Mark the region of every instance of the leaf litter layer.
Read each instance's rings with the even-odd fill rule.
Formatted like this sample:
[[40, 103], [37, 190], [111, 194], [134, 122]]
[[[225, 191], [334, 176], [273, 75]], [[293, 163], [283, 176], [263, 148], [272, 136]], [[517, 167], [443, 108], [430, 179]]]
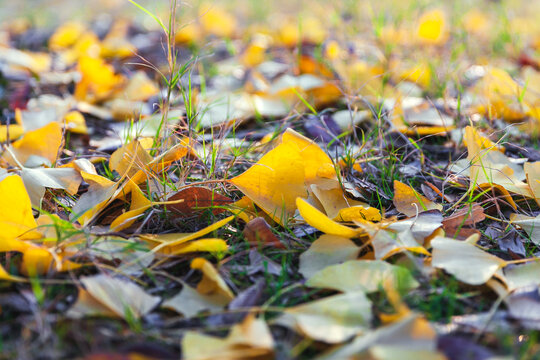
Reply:
[[537, 358], [539, 333], [540, 155], [540, 32], [538, 3], [507, 0], [471, 5], [466, 2], [424, 4], [407, 2], [268, 3], [243, 1], [188, 4], [109, 3], [102, 9], [118, 15], [104, 17], [94, 13], [54, 23], [15, 16], [0, 25], [0, 92], [2, 153], [0, 160], [0, 342], [2, 358], [169, 359], [313, 359], [454, 359]]

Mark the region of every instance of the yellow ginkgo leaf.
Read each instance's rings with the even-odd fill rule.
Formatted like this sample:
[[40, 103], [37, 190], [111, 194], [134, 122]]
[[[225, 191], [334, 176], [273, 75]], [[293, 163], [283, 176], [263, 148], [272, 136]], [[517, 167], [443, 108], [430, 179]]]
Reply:
[[409, 186], [399, 181], [394, 180], [394, 197], [393, 202], [398, 211], [410, 217], [417, 215], [420, 212], [430, 210], [442, 210], [442, 204], [436, 204], [417, 192]]
[[490, 188], [516, 210], [516, 205], [509, 192], [532, 198], [533, 195], [529, 186], [521, 180], [525, 178], [525, 174], [520, 166], [516, 165], [502, 153], [493, 148], [483, 148], [486, 143], [473, 126], [467, 126], [465, 130], [464, 140], [467, 144], [468, 151], [466, 173], [468, 172], [470, 179], [470, 191], [478, 188], [485, 190]]
[[[0, 239], [6, 239], [10, 241], [17, 238], [28, 239], [36, 239], [42, 236], [34, 230], [37, 226], [36, 222], [33, 216], [30, 200], [22, 180], [20, 176], [14, 175], [6, 177], [0, 181]], [[3, 244], [0, 248], [4, 248]]]
[[89, 173], [85, 171], [80, 171], [81, 176], [89, 185], [87, 192], [81, 195], [79, 199], [72, 208], [71, 220], [77, 220], [83, 225], [88, 223], [110, 202], [118, 188], [119, 184], [104, 177], [96, 174]]
[[524, 164], [524, 170], [527, 178], [527, 182], [530, 189], [537, 203], [540, 205], [540, 161], [532, 163], [528, 162]]
[[202, 334], [195, 331], [187, 331], [182, 340], [182, 344], [183, 354], [186, 359], [194, 360], [215, 359], [261, 359], [261, 360], [273, 358], [274, 352], [274, 344], [271, 333], [264, 320], [255, 318], [253, 314], [249, 314], [243, 322], [233, 326], [228, 336], [224, 338]]
[[316, 180], [316, 178], [320, 176], [332, 178], [336, 178], [335, 170], [331, 159], [314, 141], [309, 139], [295, 131], [289, 128], [281, 135], [281, 143], [293, 143], [297, 145], [304, 164], [305, 178], [306, 183], [311, 183]]
[[483, 284], [493, 276], [497, 270], [505, 266], [506, 262], [502, 259], [488, 253], [484, 251], [467, 241], [462, 241], [441, 237], [436, 237], [431, 242], [433, 249], [432, 265], [437, 268], [441, 268], [453, 275], [459, 280], [468, 284], [475, 285]]
[[75, 44], [76, 42], [83, 33], [85, 29], [84, 25], [79, 22], [68, 22], [57, 28], [55, 32], [52, 35], [49, 40], [49, 47], [53, 50], [59, 50], [67, 48]]
[[505, 70], [493, 67], [487, 67], [485, 75], [472, 87], [472, 92], [480, 97], [480, 103], [477, 108], [477, 111], [490, 118], [502, 118], [508, 121], [513, 122], [520, 121], [525, 118], [526, 114], [520, 105], [520, 97], [525, 90], [515, 81], [512, 78]]
[[45, 274], [52, 270], [61, 272], [65, 271], [74, 270], [81, 267], [83, 265], [69, 260], [65, 259], [63, 254], [56, 254], [53, 256], [52, 250], [44, 247], [36, 246], [32, 246], [23, 251], [23, 260], [20, 266], [20, 272], [26, 276], [36, 276]]
[[353, 260], [357, 258], [360, 251], [360, 249], [351, 239], [333, 235], [324, 234], [312, 243], [309, 249], [300, 255], [299, 264], [299, 271], [307, 280], [319, 271], [332, 265], [338, 264], [348, 260]]
[[69, 111], [64, 117], [66, 129], [73, 133], [82, 134], [88, 134], [88, 128], [87, 128], [84, 116], [78, 111]]
[[165, 152], [151, 161], [143, 168], [136, 172], [130, 179], [136, 184], [140, 184], [148, 179], [159, 174], [168, 168], [173, 162], [177, 161], [186, 156], [188, 152], [188, 148], [181, 144], [178, 144], [169, 149]]
[[143, 234], [139, 235], [139, 238], [152, 243], [156, 244], [152, 251], [167, 254], [172, 254], [182, 249], [187, 242], [200, 238], [222, 227], [234, 219], [234, 216], [230, 216], [196, 232], [192, 233], [172, 233], [155, 235], [151, 234]]
[[213, 265], [204, 258], [194, 258], [191, 263], [191, 268], [199, 270], [203, 273], [203, 278], [199, 283], [197, 287], [198, 292], [204, 295], [219, 294], [230, 301], [230, 300], [234, 299], [234, 295], [223, 279]]
[[24, 133], [24, 129], [21, 125], [17, 124], [14, 124], [10, 125], [0, 125], [0, 142], [6, 142], [8, 139], [13, 140], [17, 139], [23, 135]]
[[285, 142], [270, 151], [266, 154], [254, 165], [245, 172], [229, 181], [237, 187], [278, 223], [283, 224], [288, 218], [292, 216], [296, 208], [295, 202], [297, 197], [308, 195], [305, 183], [305, 164], [297, 144], [292, 142]]
[[87, 290], [80, 289], [78, 300], [67, 313], [67, 317], [78, 318], [86, 316], [97, 315], [115, 316], [128, 319], [133, 317], [137, 319], [145, 315], [158, 305], [161, 300], [158, 296], [149, 295], [138, 285], [130, 281], [114, 278], [102, 274], [99, 275], [81, 278], [81, 282]]
[[300, 197], [295, 200], [300, 214], [305, 221], [310, 225], [326, 234], [339, 236], [347, 238], [353, 238], [362, 234], [362, 232], [337, 223], [318, 210]]
[[80, 100], [84, 100], [92, 102], [102, 99], [111, 94], [111, 92], [120, 86], [124, 80], [123, 76], [115, 74], [113, 67], [107, 64], [101, 59], [88, 56], [84, 56], [79, 60], [78, 69], [82, 75], [81, 81], [76, 85], [75, 92], [75, 97]]
[[135, 140], [125, 145], [116, 150], [111, 156], [109, 160], [109, 168], [118, 172], [120, 176], [126, 175], [131, 178], [141, 169], [144, 169], [153, 159], [151, 155], [147, 152], [139, 141]]
[[287, 326], [296, 330], [315, 340], [332, 344], [346, 341], [354, 335], [358, 334], [366, 330], [370, 323], [372, 318], [372, 304], [363, 291], [356, 291], [327, 297], [286, 309], [282, 315], [276, 319], [277, 323]]
[[144, 71], [137, 71], [129, 80], [126, 86], [118, 97], [133, 101], [145, 101], [159, 93], [159, 88], [154, 81], [149, 78]]
[[214, 35], [219, 37], [230, 38], [234, 33], [236, 29], [236, 19], [222, 7], [218, 6], [215, 2], [211, 4], [206, 4], [200, 7], [199, 14], [201, 24], [204, 30], [207, 34]]
[[62, 130], [60, 124], [56, 122], [52, 122], [38, 129], [26, 132], [23, 137], [11, 144], [8, 151], [4, 152], [3, 157], [8, 163], [15, 166], [19, 164], [28, 166], [28, 162], [35, 166], [45, 163], [47, 165], [54, 163], [62, 143]]
[[359, 205], [355, 205], [347, 208], [342, 208], [334, 219], [334, 220], [344, 222], [351, 222], [356, 221], [360, 222], [365, 221], [381, 221], [382, 217], [380, 212], [377, 208], [366, 206]]
[[423, 13], [419, 19], [416, 34], [420, 42], [424, 44], [435, 45], [440, 45], [447, 41], [449, 35], [444, 12], [440, 9], [436, 9]]
[[381, 260], [351, 260], [340, 263], [336, 263], [326, 267], [317, 272], [307, 280], [306, 285], [310, 287], [331, 289], [343, 292], [351, 292], [362, 291], [366, 293], [372, 293], [380, 290], [385, 281], [391, 281], [395, 288], [401, 290], [409, 290], [418, 287], [419, 284], [405, 267], [393, 265]]
[[339, 221], [351, 221], [349, 220], [342, 220], [336, 219], [342, 210], [354, 206], [358, 206], [367, 205], [359, 201], [348, 199], [345, 195], [338, 181], [336, 180], [331, 180], [326, 182], [325, 180], [323, 184], [313, 184], [310, 188], [314, 195], [323, 207], [326, 214], [329, 218], [338, 220]]
[[409, 68], [400, 71], [398, 78], [401, 80], [413, 82], [425, 88], [426, 88], [430, 85], [432, 77], [432, 71], [428, 64], [424, 62], [420, 62]]
[[133, 184], [130, 180], [131, 192], [130, 210], [117, 217], [110, 225], [111, 231], [119, 231], [127, 228], [133, 224], [146, 210], [150, 208], [153, 204], [140, 189], [137, 185]]
[[24, 281], [24, 279], [20, 277], [9, 274], [4, 268], [4, 267], [0, 265], [0, 280], [15, 281], [15, 282]]
[[202, 36], [202, 31], [200, 26], [197, 23], [192, 22], [184, 24], [176, 31], [175, 36], [175, 42], [178, 44], [191, 44], [195, 43], [200, 40], [201, 40]]
[[169, 255], [178, 255], [187, 253], [198, 252], [205, 252], [218, 253], [227, 251], [228, 247], [227, 243], [221, 239], [215, 239], [212, 238], [208, 239], [202, 239], [191, 241], [179, 246], [176, 246], [174, 250]]

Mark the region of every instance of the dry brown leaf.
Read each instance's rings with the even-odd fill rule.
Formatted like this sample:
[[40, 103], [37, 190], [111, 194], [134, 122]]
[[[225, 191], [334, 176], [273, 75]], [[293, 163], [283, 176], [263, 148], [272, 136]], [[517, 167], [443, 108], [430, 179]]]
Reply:
[[229, 197], [222, 195], [215, 191], [204, 187], [189, 187], [179, 191], [168, 198], [168, 201], [174, 201], [183, 199], [185, 201], [175, 204], [167, 205], [167, 209], [177, 212], [183, 216], [192, 216], [200, 213], [208, 207], [214, 215], [224, 212], [226, 209], [219, 208], [233, 202]]
[[266, 221], [261, 217], [257, 217], [247, 223], [243, 231], [243, 234], [247, 241], [253, 244], [260, 244], [269, 245], [278, 248], [285, 248], [278, 238], [272, 231], [270, 227]]

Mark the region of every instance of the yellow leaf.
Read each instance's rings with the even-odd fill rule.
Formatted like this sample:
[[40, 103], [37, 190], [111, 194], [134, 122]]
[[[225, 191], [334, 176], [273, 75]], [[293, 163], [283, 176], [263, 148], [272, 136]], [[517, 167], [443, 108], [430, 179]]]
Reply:
[[316, 184], [311, 185], [311, 189], [314, 195], [323, 207], [326, 214], [329, 218], [341, 221], [336, 219], [339, 215], [340, 211], [351, 206], [361, 205], [364, 204], [358, 201], [346, 198], [346, 197], [338, 181], [333, 179], [331, 184], [330, 182], [320, 186]]
[[227, 251], [228, 247], [227, 243], [221, 239], [198, 239], [200, 240], [195, 240], [176, 247], [170, 254], [174, 256], [187, 253], [198, 252], [209, 252], [216, 253], [223, 252]]
[[526, 115], [520, 106], [520, 96], [524, 90], [519, 84], [515, 82], [507, 72], [501, 69], [493, 67], [488, 67], [483, 78], [478, 81], [471, 90], [480, 97], [481, 104], [478, 106], [477, 111], [490, 118], [501, 118], [513, 122], [522, 120]]
[[128, 319], [133, 317], [137, 319], [145, 315], [158, 305], [161, 300], [159, 297], [147, 294], [141, 287], [130, 281], [113, 278], [106, 275], [98, 275], [89, 277], [82, 277], [81, 282], [87, 290], [85, 291], [81, 289], [77, 301], [72, 308], [68, 310], [67, 317], [78, 318], [90, 315], [99, 315], [114, 316]]
[[[37, 226], [36, 222], [33, 216], [30, 200], [22, 180], [18, 175], [11, 175], [0, 181], [0, 239], [6, 239], [10, 241], [17, 238], [28, 239], [35, 239], [42, 236], [38, 233], [33, 231]], [[5, 240], [0, 240], [1, 243]], [[0, 246], [1, 249], [5, 246]]]
[[416, 136], [437, 135], [444, 136], [450, 131], [457, 127], [453, 125], [448, 126], [415, 126], [410, 128], [408, 127], [398, 127], [398, 130], [403, 133], [410, 136]]
[[53, 255], [49, 249], [37, 246], [32, 246], [23, 251], [23, 260], [20, 266], [20, 272], [26, 276], [33, 276], [46, 274], [51, 270], [62, 272], [76, 269], [81, 267], [83, 265], [62, 258], [65, 257], [61, 254], [57, 254]]
[[76, 85], [75, 92], [75, 97], [79, 100], [85, 100], [91, 102], [93, 102], [104, 98], [111, 94], [111, 92], [120, 86], [124, 80], [123, 76], [115, 74], [114, 69], [111, 65], [106, 64], [102, 59], [84, 56], [79, 60], [78, 69], [82, 75], [81, 81]]
[[[17, 165], [18, 163], [25, 165], [30, 157], [39, 157], [39, 160], [43, 159], [43, 162], [49, 162], [48, 166], [55, 161], [61, 145], [62, 143], [62, 129], [58, 122], [52, 122], [38, 129], [26, 132], [23, 137], [11, 144], [11, 153], [7, 151], [3, 154], [3, 158], [12, 165]], [[11, 154], [12, 152], [16, 159], [16, 161]]]
[[[467, 144], [468, 152], [468, 165], [466, 170], [469, 172], [470, 182], [470, 191], [477, 188], [484, 189], [492, 189], [497, 191], [507, 203], [515, 209], [516, 205], [509, 192], [510, 191], [517, 194], [528, 197], [533, 197], [530, 187], [520, 180], [524, 174], [522, 169], [514, 164], [504, 155], [500, 152], [491, 148], [483, 149], [486, 143], [473, 126], [467, 126], [465, 130], [464, 140]], [[520, 178], [516, 177], [515, 172], [521, 173]]]
[[230, 301], [230, 300], [234, 299], [234, 295], [213, 265], [204, 258], [194, 258], [191, 263], [191, 268], [199, 270], [203, 273], [203, 278], [199, 283], [197, 287], [197, 291], [202, 294], [207, 295], [215, 294], [219, 294]]
[[195, 23], [191, 22], [181, 26], [175, 34], [175, 42], [178, 44], [190, 44], [195, 43], [200, 40], [201, 40], [202, 36], [201, 29], [199, 25]]
[[287, 219], [293, 215], [296, 208], [295, 202], [297, 197], [308, 195], [305, 183], [305, 164], [297, 144], [293, 142], [284, 142], [264, 155], [260, 160], [245, 172], [229, 181], [237, 187], [278, 223], [283, 224]]
[[133, 224], [141, 214], [142, 214], [153, 205], [152, 203], [140, 189], [137, 185], [133, 184], [130, 180], [129, 185], [131, 188], [131, 199], [130, 210], [117, 217], [110, 225], [111, 231], [119, 231], [127, 228]]
[[19, 138], [20, 137], [24, 134], [24, 130], [22, 126], [18, 124], [13, 124], [9, 125], [0, 125], [0, 142], [6, 142], [8, 139], [8, 134], [10, 140], [14, 140]]
[[445, 16], [442, 10], [438, 9], [432, 10], [422, 14], [419, 20], [416, 34], [420, 42], [429, 45], [440, 45], [446, 42], [448, 38], [448, 31]]
[[306, 201], [300, 197], [295, 200], [300, 214], [307, 223], [317, 229], [327, 234], [341, 236], [347, 238], [353, 238], [362, 235], [360, 231], [353, 229], [337, 223], [329, 218]]
[[306, 285], [310, 287], [330, 289], [343, 292], [351, 292], [362, 291], [368, 293], [379, 292], [385, 281], [391, 280], [395, 288], [401, 291], [414, 289], [420, 285], [405, 267], [393, 265], [381, 260], [350, 260], [342, 263], [331, 264], [317, 272], [307, 280]]
[[401, 71], [399, 75], [399, 79], [416, 83], [424, 88], [426, 88], [431, 84], [432, 72], [430, 67], [424, 62], [420, 62], [415, 65], [407, 69]]
[[398, 211], [410, 217], [417, 215], [420, 212], [435, 209], [441, 211], [443, 205], [434, 203], [407, 185], [396, 180], [394, 180], [394, 197], [393, 202]]
[[121, 98], [133, 101], [145, 101], [159, 93], [159, 88], [154, 81], [149, 78], [144, 71], [137, 71], [129, 80], [126, 86], [122, 91]]
[[526, 174], [527, 180], [528, 185], [537, 203], [540, 205], [540, 162], [530, 163], [528, 162], [524, 164], [524, 170]]
[[165, 170], [174, 162], [184, 157], [188, 152], [188, 148], [187, 148], [181, 144], [178, 144], [169, 149], [165, 152], [159, 156], [155, 158], [132, 176], [131, 179], [134, 183], [139, 184], [145, 181], [151, 177], [161, 173]]
[[0, 265], [0, 280], [14, 281], [18, 282], [20, 281], [24, 281], [24, 279], [16, 276], [11, 275], [5, 270], [3, 266]]
[[263, 62], [265, 58], [266, 47], [260, 44], [254, 43], [248, 46], [244, 52], [241, 59], [244, 64], [248, 67], [253, 67]]
[[156, 235], [150, 234], [143, 234], [139, 235], [140, 238], [146, 241], [157, 243], [159, 244], [154, 247], [152, 251], [166, 254], [170, 254], [182, 248], [186, 242], [197, 239], [218, 229], [230, 222], [235, 216], [231, 216], [215, 223], [194, 233], [173, 233]]
[[78, 111], [69, 111], [64, 117], [66, 125], [66, 129], [73, 133], [82, 134], [88, 134], [88, 130], [86, 124], [84, 116]]
[[80, 173], [82, 177], [89, 185], [87, 192], [82, 195], [72, 208], [72, 220], [76, 219], [83, 225], [89, 223], [111, 200], [117, 190], [119, 184], [112, 181], [102, 176], [96, 174], [92, 174], [82, 170]]
[[112, 154], [109, 160], [109, 168], [118, 172], [120, 176], [126, 175], [129, 177], [133, 177], [140, 169], [144, 169], [153, 159], [152, 157], [136, 139], [128, 144], [121, 147]]
[[210, 4], [206, 4], [200, 7], [199, 14], [201, 24], [204, 30], [207, 34], [214, 35], [219, 37], [230, 38], [234, 33], [236, 29], [236, 19], [223, 8], [214, 3]]
[[367, 206], [365, 207], [361, 205], [357, 205], [346, 208], [342, 208], [339, 213], [333, 220], [345, 222], [362, 221], [381, 221], [382, 217], [380, 212], [377, 208]]
[[78, 22], [68, 22], [57, 28], [50, 38], [49, 41], [49, 47], [53, 50], [58, 50], [67, 48], [75, 44], [76, 42], [83, 33], [85, 29], [84, 25]]
[[309, 139], [293, 130], [289, 128], [282, 134], [281, 141], [283, 144], [288, 143], [293, 143], [297, 145], [304, 164], [305, 179], [306, 183], [310, 184], [314, 182], [319, 176], [324, 175], [330, 178], [336, 178], [337, 176], [331, 159], [314, 141]]
[[271, 333], [264, 320], [255, 318], [253, 314], [249, 314], [242, 323], [234, 325], [226, 338], [222, 338], [206, 335], [193, 331], [188, 331], [182, 339], [182, 344], [183, 354], [186, 359], [195, 360], [218, 359], [258, 359], [263, 360], [273, 358], [274, 348], [274, 344]]
[[463, 18], [463, 26], [467, 33], [472, 33], [472, 34], [485, 37], [489, 32], [489, 26], [490, 28], [489, 20], [486, 14], [477, 9], [472, 9], [465, 14]]

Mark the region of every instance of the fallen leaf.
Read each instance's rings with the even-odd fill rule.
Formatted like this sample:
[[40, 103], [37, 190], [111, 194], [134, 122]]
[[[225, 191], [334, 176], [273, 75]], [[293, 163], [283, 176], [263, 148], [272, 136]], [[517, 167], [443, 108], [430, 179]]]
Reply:
[[444, 219], [443, 223], [443, 227], [448, 237], [456, 238], [463, 232], [464, 226], [466, 230], [468, 226], [481, 222], [485, 219], [485, 216], [483, 207], [476, 203], [471, 203], [469, 207], [465, 207], [457, 211], [450, 216]]
[[234, 299], [234, 295], [212, 264], [203, 258], [194, 258], [191, 263], [191, 268], [196, 269], [202, 271], [203, 275], [202, 279], [199, 283], [197, 287], [198, 292], [204, 295], [219, 294], [225, 299], [230, 301]]
[[511, 217], [510, 217], [512, 224], [517, 225], [523, 229], [529, 236], [532, 242], [540, 246], [540, 215], [536, 217], [530, 217], [525, 215], [519, 214], [511, 214]]
[[245, 236], [246, 240], [253, 244], [259, 244], [270, 245], [277, 248], [285, 248], [284, 246], [273, 232], [267, 222], [262, 217], [258, 217], [249, 221], [246, 225], [243, 231], [243, 235]]
[[41, 209], [41, 202], [45, 193], [46, 188], [59, 189], [66, 190], [67, 193], [74, 196], [77, 192], [82, 179], [78, 171], [72, 168], [22, 168], [20, 174], [31, 201], [32, 206], [37, 209]]
[[537, 203], [540, 205], [540, 161], [532, 163], [528, 162], [524, 163], [524, 171], [526, 175], [528, 185]]
[[418, 283], [406, 268], [390, 264], [380, 260], [352, 260], [339, 264], [328, 266], [315, 273], [306, 281], [306, 285], [311, 287], [331, 289], [343, 292], [349, 292], [362, 291], [369, 293], [381, 290], [384, 281], [391, 281], [394, 287], [401, 291], [411, 290], [418, 287]]
[[245, 172], [229, 181], [237, 187], [278, 223], [282, 224], [286, 222], [288, 218], [292, 216], [296, 208], [295, 202], [297, 197], [307, 195], [307, 190], [305, 184], [305, 166], [298, 147], [295, 143], [289, 142], [281, 144], [263, 156], [258, 162]]
[[339, 347], [335, 347], [315, 359], [320, 360], [330, 360], [347, 359], [357, 357], [365, 357], [388, 360], [396, 358], [410, 360], [422, 359], [439, 360], [443, 360], [446, 358], [437, 352], [436, 332], [427, 320], [418, 314], [411, 312], [408, 316], [395, 323], [367, 332], [356, 337], [349, 343]]
[[366, 330], [370, 325], [372, 317], [371, 302], [362, 291], [357, 291], [328, 297], [286, 309], [282, 315], [276, 319], [277, 323], [293, 328], [311, 338], [315, 340], [333, 344], [344, 342], [353, 336]]
[[418, 26], [416, 30], [416, 35], [422, 44], [433, 45], [441, 45], [445, 43], [448, 38], [449, 34], [446, 22], [446, 18], [444, 12], [440, 9], [433, 9], [422, 14], [418, 21]]
[[184, 283], [181, 291], [173, 297], [163, 302], [162, 307], [174, 310], [188, 318], [193, 317], [202, 311], [207, 310], [211, 312], [216, 312], [222, 310], [230, 301], [228, 298], [224, 297], [220, 293], [206, 294], [202, 294], [195, 289]]
[[437, 237], [431, 240], [431, 244], [433, 248], [432, 263], [434, 267], [441, 268], [453, 275], [459, 280], [465, 283], [473, 285], [480, 285], [486, 282], [500, 269], [506, 265], [505, 261], [482, 250], [470, 242], [455, 240], [443, 237]]
[[12, 165], [16, 165], [20, 164], [27, 167], [36, 167], [44, 164], [49, 167], [56, 159], [62, 143], [62, 129], [58, 123], [52, 122], [38, 129], [26, 132], [23, 137], [11, 144], [8, 149], [2, 156], [5, 161]]
[[67, 316], [74, 318], [97, 315], [114, 316], [126, 319], [132, 317], [139, 318], [147, 314], [158, 305], [161, 300], [160, 297], [149, 295], [140, 287], [134, 283], [129, 281], [115, 278], [102, 274], [89, 277], [82, 277], [80, 280], [85, 289], [80, 291], [80, 295], [76, 303], [67, 311]]
[[306, 279], [310, 279], [315, 274], [321, 270], [331, 265], [339, 264], [346, 261], [357, 259], [360, 249], [354, 242], [347, 238], [333, 235], [322, 235], [315, 241], [311, 245], [309, 249], [300, 255], [300, 260], [299, 271]]
[[[0, 181], [0, 226], [2, 230], [0, 237], [0, 242], [12, 241], [18, 238], [29, 239], [36, 239], [42, 236], [34, 230], [38, 225], [33, 217], [31, 203], [25, 187], [23, 181], [20, 176], [14, 175], [10, 175]], [[5, 251], [17, 250], [17, 248], [11, 249], [7, 248]], [[24, 243], [16, 242], [22, 246]], [[6, 247], [0, 245], [0, 249]]]
[[305, 221], [310, 225], [326, 234], [339, 236], [347, 238], [352, 238], [357, 237], [363, 233], [359, 230], [353, 229], [337, 223], [329, 218], [306, 201], [300, 197], [295, 200], [300, 214]]
[[255, 318], [253, 315], [249, 315], [242, 323], [233, 326], [226, 338], [220, 338], [202, 334], [192, 331], [188, 331], [182, 340], [183, 356], [187, 359], [200, 360], [217, 358], [230, 360], [253, 359], [265, 360], [274, 358], [274, 342], [270, 331], [264, 320]]
[[167, 205], [167, 208], [184, 216], [191, 216], [199, 213], [206, 209], [210, 209], [214, 215], [221, 213], [226, 210], [219, 208], [234, 202], [229, 198], [213, 190], [203, 187], [189, 187], [179, 191], [168, 198], [168, 201], [173, 201], [182, 199], [185, 201], [175, 204]]
[[434, 203], [407, 185], [394, 179], [394, 197], [393, 202], [399, 212], [411, 217], [415, 216], [422, 211], [433, 210], [437, 210], [442, 211], [442, 205]]

